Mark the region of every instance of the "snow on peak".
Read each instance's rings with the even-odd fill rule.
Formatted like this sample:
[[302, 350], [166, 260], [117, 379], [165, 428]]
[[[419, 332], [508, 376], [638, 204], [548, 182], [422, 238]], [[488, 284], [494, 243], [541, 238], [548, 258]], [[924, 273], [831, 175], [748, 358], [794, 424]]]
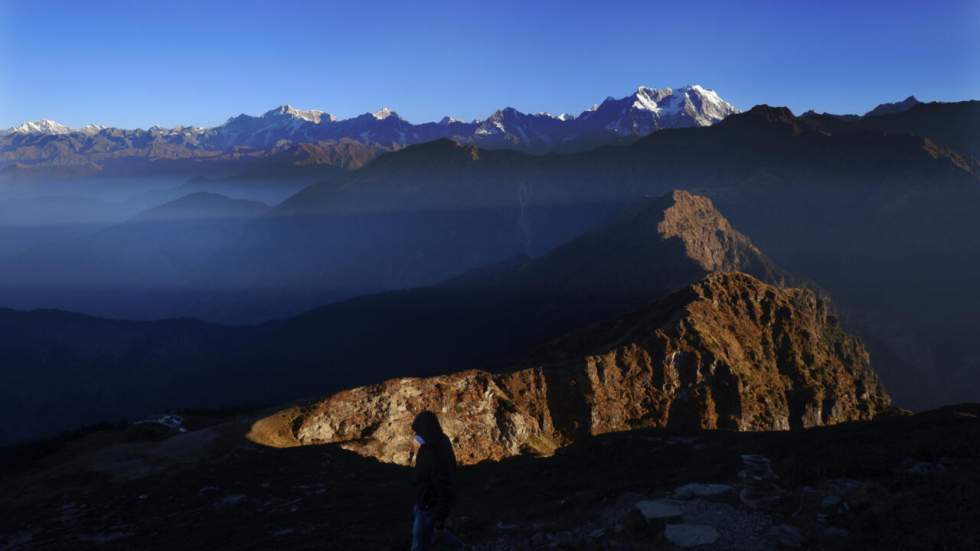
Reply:
[[738, 113], [738, 109], [724, 100], [713, 90], [705, 88], [697, 84], [690, 84], [677, 90], [677, 94], [683, 99], [683, 105], [685, 112], [692, 116], [698, 124], [704, 126], [717, 122], [734, 113]]
[[386, 119], [390, 117], [400, 118], [397, 113], [387, 107], [382, 107], [381, 109], [371, 114], [376, 120], [382, 120]]
[[335, 117], [321, 110], [317, 110], [313, 109], [305, 110], [295, 108], [290, 105], [285, 104], [267, 112], [263, 115], [264, 117], [281, 116], [288, 116], [299, 119], [318, 124], [323, 120], [330, 121], [334, 121]]
[[444, 116], [439, 122], [440, 125], [447, 125], [455, 123], [465, 123], [465, 121], [448, 116]]
[[549, 112], [543, 111], [535, 113], [535, 116], [545, 118], [557, 120], [564, 122], [575, 118], [574, 116], [567, 113], [563, 112], [558, 115], [554, 115]]
[[635, 109], [658, 113], [662, 110], [660, 104], [665, 99], [671, 96], [673, 92], [670, 88], [665, 88], [655, 89], [640, 85], [632, 96], [633, 100], [632, 107]]
[[68, 134], [72, 132], [72, 129], [55, 121], [47, 119], [26, 122], [16, 127], [10, 129], [9, 133], [32, 134]]

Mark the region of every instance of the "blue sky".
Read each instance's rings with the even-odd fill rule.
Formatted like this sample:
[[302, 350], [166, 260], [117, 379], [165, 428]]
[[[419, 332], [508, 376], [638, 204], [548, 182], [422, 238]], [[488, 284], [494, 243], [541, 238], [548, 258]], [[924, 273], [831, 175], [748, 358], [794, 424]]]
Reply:
[[639, 84], [661, 87], [700, 82], [743, 109], [759, 103], [790, 106], [794, 111], [863, 112], [883, 101], [896, 101], [913, 94], [924, 100], [980, 99], [980, 1], [862, 1], [811, 0], [659, 2], [606, 0], [595, 3], [541, 0], [352, 2], [129, 0], [0, 0], [0, 128], [43, 117], [76, 126], [92, 122], [126, 127], [185, 124], [214, 125], [239, 112], [258, 114], [283, 102], [347, 117], [389, 106], [414, 123], [450, 116], [468, 119], [486, 116], [499, 107], [512, 106], [524, 111], [579, 112], [609, 95], [626, 96]]

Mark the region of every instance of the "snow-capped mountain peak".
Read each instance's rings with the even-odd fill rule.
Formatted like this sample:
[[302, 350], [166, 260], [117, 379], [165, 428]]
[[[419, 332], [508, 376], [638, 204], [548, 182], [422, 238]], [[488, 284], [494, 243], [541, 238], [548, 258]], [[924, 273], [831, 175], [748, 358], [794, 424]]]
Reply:
[[87, 135], [93, 135], [97, 134], [108, 127], [96, 124], [90, 123], [79, 129], [79, 133], [80, 132]]
[[49, 119], [44, 119], [40, 120], [26, 122], [16, 127], [10, 128], [9, 133], [14, 134], [70, 134], [73, 130], [69, 127]]
[[609, 97], [599, 105], [584, 112], [574, 120], [577, 126], [598, 130], [623, 138], [644, 136], [659, 129], [692, 126], [709, 126], [736, 112], [734, 107], [723, 100], [713, 91], [694, 84], [675, 89], [640, 86], [631, 95], [618, 99]]
[[724, 100], [713, 90], [705, 88], [697, 84], [690, 84], [677, 90], [676, 94], [683, 96], [683, 107], [686, 114], [692, 117], [699, 126], [706, 126], [718, 122], [731, 114], [738, 113], [738, 109]]
[[314, 109], [304, 110], [295, 108], [288, 104], [284, 104], [265, 113], [263, 117], [269, 118], [279, 116], [287, 116], [293, 118], [302, 120], [316, 124], [323, 122], [332, 122], [337, 119], [333, 116], [323, 111]]
[[660, 103], [666, 98], [670, 97], [673, 92], [671, 88], [664, 88], [656, 89], [640, 85], [632, 96], [633, 100], [631, 108], [655, 112], [661, 111]]
[[50, 120], [33, 121], [0, 133], [0, 147], [15, 147], [36, 141], [17, 137], [31, 135], [61, 135], [78, 143], [71, 145], [91, 148], [91, 158], [114, 158], [118, 151], [129, 152], [161, 139], [167, 142], [166, 150], [184, 148], [181, 154], [211, 156], [217, 151], [253, 150], [249, 155], [275, 154], [283, 148], [306, 144], [360, 143], [374, 150], [382, 150], [446, 138], [491, 149], [514, 149], [536, 153], [584, 150], [607, 144], [627, 143], [662, 129], [711, 125], [738, 111], [714, 92], [696, 83], [678, 88], [655, 88], [640, 86], [624, 97], [610, 97], [576, 116], [565, 113], [554, 115], [547, 112], [525, 113], [509, 107], [497, 110], [488, 117], [467, 122], [447, 117], [437, 123], [413, 124], [400, 118], [390, 107], [340, 120], [319, 109], [299, 109], [285, 103], [258, 116], [243, 114], [229, 118], [225, 123], [208, 128], [176, 126], [129, 130], [92, 124], [76, 130]]
[[373, 117], [378, 120], [383, 120], [389, 117], [400, 118], [396, 112], [387, 107], [383, 107], [377, 111], [372, 113]]

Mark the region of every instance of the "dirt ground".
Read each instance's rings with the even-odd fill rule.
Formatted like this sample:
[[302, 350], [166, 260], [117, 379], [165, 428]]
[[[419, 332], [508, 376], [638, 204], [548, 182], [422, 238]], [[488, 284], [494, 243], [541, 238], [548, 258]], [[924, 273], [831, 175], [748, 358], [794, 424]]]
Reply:
[[[980, 549], [980, 405], [970, 404], [919, 414], [803, 431], [766, 433], [637, 431], [605, 435], [559, 450], [552, 458], [524, 457], [460, 468], [458, 475], [459, 500], [452, 519], [453, 532], [477, 549], [671, 549], [688, 527], [710, 527], [716, 538], [697, 549]], [[366, 459], [335, 446], [265, 447], [246, 438], [256, 414], [227, 417], [188, 417], [189, 432], [162, 439], [149, 439], [126, 428], [111, 428], [72, 437], [49, 447], [46, 456], [28, 463], [11, 462], [0, 481], [0, 549], [408, 549], [412, 494], [409, 469]], [[645, 518], [636, 503], [651, 500], [672, 504], [682, 513], [666, 520]], [[748, 453], [769, 459], [773, 476], [761, 482], [745, 473]], [[729, 488], [715, 495], [684, 497], [677, 489], [688, 483], [717, 484]], [[761, 492], [767, 503], [757, 507], [748, 506]]]

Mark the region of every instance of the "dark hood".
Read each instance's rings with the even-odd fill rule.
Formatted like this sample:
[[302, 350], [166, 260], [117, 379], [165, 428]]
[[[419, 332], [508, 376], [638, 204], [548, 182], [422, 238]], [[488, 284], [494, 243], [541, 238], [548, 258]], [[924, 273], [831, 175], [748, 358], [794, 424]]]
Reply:
[[430, 411], [421, 411], [415, 418], [412, 424], [412, 428], [415, 433], [421, 436], [426, 442], [437, 443], [444, 435], [436, 415]]

